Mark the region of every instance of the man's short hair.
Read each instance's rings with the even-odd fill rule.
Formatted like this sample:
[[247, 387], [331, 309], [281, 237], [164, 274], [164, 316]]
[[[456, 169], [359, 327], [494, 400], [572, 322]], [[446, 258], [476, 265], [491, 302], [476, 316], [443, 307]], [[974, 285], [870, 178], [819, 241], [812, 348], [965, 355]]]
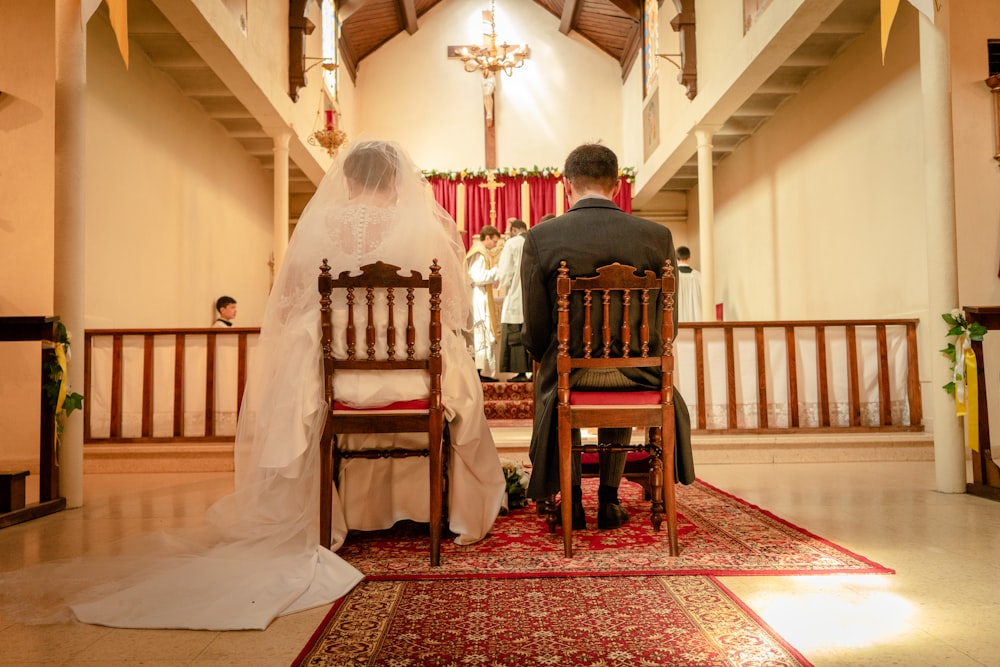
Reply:
[[565, 179], [577, 187], [597, 186], [605, 190], [612, 190], [618, 182], [618, 160], [614, 152], [606, 146], [592, 143], [579, 146], [570, 153], [566, 160], [563, 172]]
[[677, 257], [681, 260], [688, 260], [691, 254], [689, 248], [686, 246], [679, 246], [676, 250]]
[[235, 299], [231, 297], [227, 296], [222, 296], [217, 299], [216, 304], [216, 311], [219, 312], [223, 308], [229, 305], [237, 303]]
[[527, 224], [523, 220], [519, 219], [511, 219], [509, 223], [508, 229], [512, 232], [516, 230], [518, 232], [527, 230]]
[[494, 236], [499, 237], [500, 233], [497, 228], [491, 225], [487, 225], [482, 228], [480, 232], [479, 237], [481, 241], [485, 240], [486, 238]]

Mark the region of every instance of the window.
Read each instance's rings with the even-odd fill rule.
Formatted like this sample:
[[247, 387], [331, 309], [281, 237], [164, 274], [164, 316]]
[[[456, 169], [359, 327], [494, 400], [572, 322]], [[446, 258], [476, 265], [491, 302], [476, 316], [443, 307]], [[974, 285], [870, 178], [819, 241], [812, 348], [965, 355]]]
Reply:
[[[338, 47], [340, 26], [336, 10], [336, 0], [323, 0], [322, 5], [322, 56], [326, 62], [331, 62], [339, 64]], [[329, 93], [333, 100], [337, 100], [338, 78], [339, 69], [334, 69], [330, 71], [323, 69], [323, 78]]]

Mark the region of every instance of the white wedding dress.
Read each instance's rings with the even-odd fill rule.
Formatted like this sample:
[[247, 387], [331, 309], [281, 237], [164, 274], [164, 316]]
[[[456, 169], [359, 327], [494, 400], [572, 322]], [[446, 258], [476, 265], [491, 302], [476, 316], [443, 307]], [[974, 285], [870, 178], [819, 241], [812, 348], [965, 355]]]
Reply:
[[[463, 254], [453, 222], [434, 201], [419, 172], [398, 147], [379, 141], [354, 145], [337, 159], [299, 220], [270, 297], [250, 371], [237, 430], [235, 491], [210, 507], [205, 528], [184, 536], [150, 537], [141, 542], [137, 553], [106, 561], [81, 560], [41, 567], [29, 577], [33, 585], [59, 592], [70, 576], [90, 578], [101, 585], [73, 594], [67, 585], [65, 603], [80, 622], [135, 628], [263, 629], [277, 616], [332, 602], [350, 591], [364, 576], [334, 553], [319, 546], [319, 437], [324, 416], [317, 279], [321, 260], [328, 259], [335, 275], [377, 260], [426, 273], [435, 258], [442, 267], [443, 401], [452, 437], [449, 522], [459, 544], [473, 543], [487, 535], [506, 495], [502, 469], [483, 410], [482, 389], [461, 332], [469, 318]], [[400, 459], [388, 461], [351, 460], [342, 467], [339, 496], [334, 498], [334, 548], [341, 546], [349, 529], [388, 528], [399, 519], [428, 520], [429, 491], [425, 460]], [[428, 394], [424, 381], [418, 376], [365, 385], [341, 374], [335, 389], [338, 400], [359, 405], [382, 405]], [[4, 573], [0, 583], [18, 581], [20, 573]], [[353, 170], [353, 178], [345, 178], [345, 165]]]

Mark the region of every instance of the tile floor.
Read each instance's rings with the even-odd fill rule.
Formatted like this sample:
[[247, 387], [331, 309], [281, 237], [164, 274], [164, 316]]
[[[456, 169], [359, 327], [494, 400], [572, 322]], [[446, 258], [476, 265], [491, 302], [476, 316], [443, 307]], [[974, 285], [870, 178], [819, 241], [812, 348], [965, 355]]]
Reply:
[[[896, 570], [896, 575], [835, 575], [788, 577], [725, 577], [720, 580], [815, 665], [979, 666], [1000, 664], [1000, 640], [995, 632], [1000, 611], [1000, 503], [967, 495], [935, 493], [933, 462], [898, 462], [739, 464], [702, 464], [698, 477], [861, 555]], [[266, 631], [227, 632], [112, 629], [86, 625], [28, 626], [0, 618], [0, 665], [197, 665], [289, 665], [327, 611], [321, 608], [277, 619]], [[29, 564], [78, 554], [129, 534], [197, 523], [206, 507], [230, 488], [229, 473], [122, 473], [85, 476], [85, 506], [0, 530], [0, 570], [12, 570]]]

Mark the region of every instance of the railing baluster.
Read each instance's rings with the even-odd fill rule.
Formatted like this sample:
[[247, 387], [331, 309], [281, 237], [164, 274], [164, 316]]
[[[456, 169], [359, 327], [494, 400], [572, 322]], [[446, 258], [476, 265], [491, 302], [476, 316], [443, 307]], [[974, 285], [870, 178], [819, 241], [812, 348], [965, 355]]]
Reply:
[[110, 414], [110, 438], [122, 438], [122, 422], [123, 418], [122, 401], [122, 375], [123, 371], [122, 354], [122, 342], [123, 338], [121, 334], [113, 335], [112, 353], [112, 380]]
[[216, 369], [216, 333], [209, 332], [206, 336], [205, 397], [204, 435], [207, 438], [215, 435], [215, 385], [214, 381]]
[[767, 381], [765, 354], [764, 329], [761, 325], [754, 328], [755, 336], [758, 393], [757, 397], [758, 407], [758, 428], [769, 428], [767, 391], [766, 387]]
[[92, 418], [93, 412], [91, 408], [92, 402], [91, 402], [93, 382], [92, 383], [93, 364], [92, 357], [93, 335], [85, 330], [84, 339], [84, 411], [83, 415], [84, 419], [84, 442], [90, 441], [92, 437]]
[[184, 388], [184, 372], [186, 336], [182, 333], [178, 333], [175, 338], [174, 373], [173, 427], [173, 433], [174, 437], [183, 437]]
[[141, 435], [145, 438], [152, 437], [152, 430], [154, 378], [153, 356], [154, 342], [154, 335], [148, 334], [143, 336], [143, 358]]
[[789, 428], [798, 428], [800, 424], [799, 419], [797, 377], [797, 361], [795, 331], [794, 326], [785, 326], [786, 354], [788, 372], [788, 387], [787, 400], [789, 412]]
[[851, 427], [861, 426], [861, 418], [859, 384], [859, 375], [857, 351], [856, 329], [854, 325], [846, 325], [845, 332], [847, 343], [849, 421]]
[[238, 336], [238, 358], [237, 381], [237, 417], [242, 409], [243, 398], [246, 381], [247, 369], [247, 333], [241, 332]]
[[726, 367], [727, 365], [726, 380], [727, 410], [728, 417], [727, 421], [729, 430], [738, 428], [736, 405], [736, 384], [735, 361], [734, 338], [732, 328], [725, 328], [724, 332]]
[[825, 325], [816, 325], [816, 332], [817, 366], [818, 371], [817, 376], [819, 400], [819, 425], [822, 427], [830, 427], [831, 423], [827, 366], [827, 358], [825, 329]]
[[906, 325], [907, 359], [907, 395], [909, 410], [909, 426], [922, 426], [923, 419], [922, 414], [922, 402], [918, 364], [918, 350], [915, 321]]
[[878, 377], [880, 420], [880, 424], [886, 426], [892, 425], [890, 386], [888, 363], [888, 351], [886, 329], [885, 324], [877, 324], [876, 329], [876, 334], [878, 354]]
[[704, 431], [707, 427], [707, 405], [706, 392], [704, 347], [703, 328], [697, 327], [694, 332], [695, 340], [696, 368], [696, 380], [698, 413], [697, 428]]

